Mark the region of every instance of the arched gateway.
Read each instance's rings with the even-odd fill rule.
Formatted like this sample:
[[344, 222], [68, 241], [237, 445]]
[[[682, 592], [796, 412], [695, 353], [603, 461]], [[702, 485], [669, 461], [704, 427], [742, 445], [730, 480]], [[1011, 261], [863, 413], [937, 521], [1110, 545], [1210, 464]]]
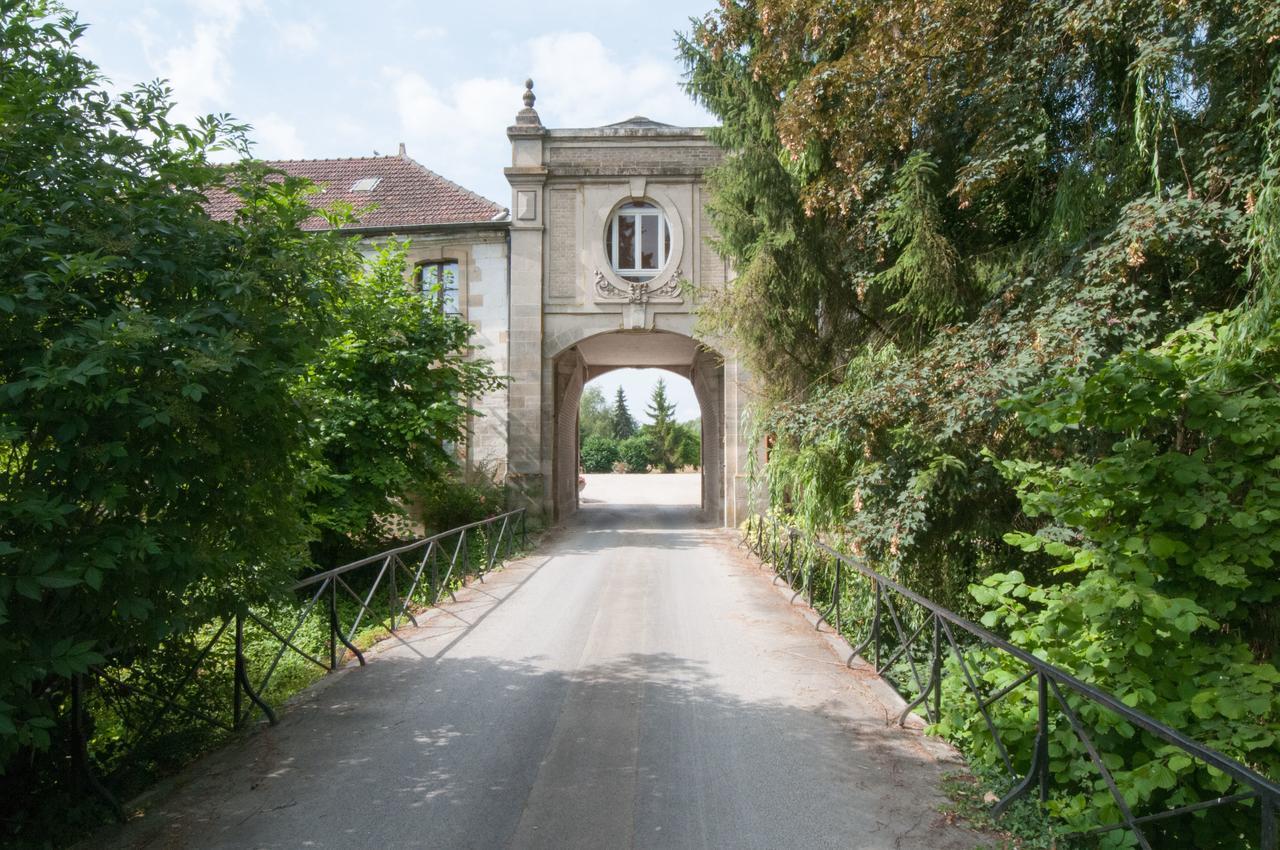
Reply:
[[616, 124], [590, 129], [546, 129], [539, 120], [530, 83], [523, 108], [508, 131], [513, 153], [506, 175], [512, 188], [511, 281], [509, 475], [532, 499], [561, 520], [577, 509], [578, 403], [586, 381], [621, 367], [660, 367], [690, 379], [702, 410], [703, 463], [702, 506], [708, 519], [735, 525], [745, 509], [745, 449], [739, 437], [742, 377], [733, 358], [710, 342], [696, 339], [692, 287], [715, 287], [725, 283], [730, 269], [710, 246], [711, 229], [706, 216], [703, 174], [722, 154], [701, 129], [674, 127], [638, 117]]
[[[358, 234], [369, 251], [391, 237], [408, 243], [407, 279], [435, 294], [439, 308], [464, 316], [475, 328], [476, 353], [511, 378], [509, 385], [472, 401], [478, 412], [467, 445], [458, 448], [468, 466], [506, 481], [535, 512], [561, 520], [577, 509], [577, 410], [583, 383], [609, 370], [629, 366], [666, 368], [691, 380], [703, 412], [703, 510], [708, 520], [735, 526], [746, 509], [745, 474], [747, 449], [740, 435], [743, 377], [732, 354], [714, 341], [696, 339], [692, 290], [723, 286], [731, 271], [710, 245], [712, 234], [705, 212], [704, 171], [722, 156], [702, 129], [674, 127], [638, 117], [596, 129], [547, 129], [538, 117], [530, 81], [515, 123], [508, 130], [513, 162], [505, 171], [511, 187], [511, 211], [451, 182], [408, 157], [403, 144], [397, 156], [268, 162], [273, 167], [312, 180], [321, 188], [318, 203], [342, 202], [361, 212], [343, 231]], [[230, 218], [240, 202], [233, 194], [210, 196], [210, 214]], [[304, 230], [326, 229], [327, 221], [318, 216], [303, 224]]]

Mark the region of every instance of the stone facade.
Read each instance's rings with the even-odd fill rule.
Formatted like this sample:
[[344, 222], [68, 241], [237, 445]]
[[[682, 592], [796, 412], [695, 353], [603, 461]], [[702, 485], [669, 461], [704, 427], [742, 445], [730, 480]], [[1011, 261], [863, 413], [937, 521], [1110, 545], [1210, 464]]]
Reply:
[[[271, 166], [315, 181], [325, 195], [366, 211], [343, 229], [360, 235], [369, 254], [389, 237], [409, 243], [406, 282], [412, 286], [418, 264], [435, 261], [457, 262], [460, 313], [475, 327], [475, 356], [490, 360], [509, 385], [471, 402], [479, 412], [464, 450], [466, 466], [507, 482], [532, 510], [549, 518], [563, 519], [577, 509], [578, 405], [585, 382], [615, 368], [663, 367], [690, 380], [702, 411], [703, 507], [707, 519], [735, 526], [745, 514], [748, 452], [742, 430], [746, 377], [731, 352], [716, 340], [696, 338], [693, 291], [724, 285], [732, 270], [710, 246], [712, 231], [706, 215], [703, 173], [723, 156], [702, 129], [674, 127], [639, 117], [597, 129], [547, 129], [540, 121], [529, 82], [523, 108], [508, 131], [513, 160], [505, 172], [512, 191], [510, 211], [443, 178], [408, 157], [402, 144], [397, 156], [271, 162]], [[617, 208], [639, 202], [658, 208], [670, 229], [669, 257], [658, 271], [625, 277], [616, 271], [605, 250], [605, 229]], [[211, 215], [234, 216], [239, 198], [226, 192], [210, 201]], [[303, 226], [313, 230], [329, 226], [319, 215]]]
[[[608, 370], [630, 366], [664, 368], [690, 379], [703, 411], [703, 508], [707, 518], [733, 526], [745, 514], [747, 454], [740, 437], [745, 377], [730, 353], [714, 340], [697, 339], [691, 288], [723, 285], [731, 271], [710, 246], [711, 229], [706, 220], [703, 173], [723, 155], [701, 129], [674, 127], [639, 118], [596, 129], [547, 129], [540, 123], [530, 86], [515, 124], [508, 128], [513, 163], [505, 171], [512, 190], [509, 370], [511, 377], [508, 414], [509, 477], [532, 507], [562, 519], [577, 509], [577, 410], [584, 383]], [[618, 206], [639, 201], [659, 207], [670, 227], [670, 257], [660, 271], [644, 281], [628, 280], [616, 272], [606, 253], [605, 228]]]

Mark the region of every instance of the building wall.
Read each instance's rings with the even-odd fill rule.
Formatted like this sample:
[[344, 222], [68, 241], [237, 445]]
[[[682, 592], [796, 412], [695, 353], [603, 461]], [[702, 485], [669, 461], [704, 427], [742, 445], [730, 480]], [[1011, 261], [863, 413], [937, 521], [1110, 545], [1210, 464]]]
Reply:
[[[493, 226], [381, 236], [365, 241], [369, 253], [380, 243], [391, 237], [408, 242], [405, 276], [412, 286], [415, 267], [426, 260], [453, 260], [459, 264], [459, 301], [463, 316], [474, 328], [472, 357], [491, 361], [496, 374], [506, 375], [509, 370], [508, 249], [506, 227], [503, 223]], [[486, 393], [471, 402], [480, 415], [472, 417], [463, 461], [468, 469], [483, 472], [502, 482], [508, 474], [508, 422], [509, 410], [508, 387], [503, 387]]]
[[[576, 508], [576, 407], [583, 381], [599, 371], [574, 350], [578, 343], [601, 334], [664, 331], [695, 338], [696, 305], [685, 285], [722, 286], [731, 272], [709, 244], [711, 232], [704, 209], [703, 172], [722, 155], [701, 131], [647, 124], [579, 130], [548, 130], [527, 120], [508, 130], [513, 147], [512, 166], [506, 170], [512, 189], [511, 471], [529, 506], [561, 519]], [[746, 492], [739, 493], [740, 447], [724, 441], [740, 439], [741, 395], [729, 381], [745, 378], [716, 340], [701, 340], [708, 348], [694, 357], [688, 345], [672, 346], [684, 360], [625, 364], [669, 368], [691, 379], [703, 409], [704, 447], [704, 509], [719, 522], [736, 522]], [[663, 208], [672, 230], [671, 260], [640, 294], [614, 273], [603, 246], [606, 223], [617, 205], [642, 198]]]

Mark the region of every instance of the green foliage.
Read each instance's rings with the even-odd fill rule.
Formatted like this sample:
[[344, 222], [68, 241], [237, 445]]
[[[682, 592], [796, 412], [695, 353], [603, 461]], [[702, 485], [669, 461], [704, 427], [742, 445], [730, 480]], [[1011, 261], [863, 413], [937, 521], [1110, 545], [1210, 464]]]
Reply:
[[649, 463], [665, 472], [673, 472], [678, 464], [684, 435], [674, 417], [675, 405], [667, 399], [665, 381], [659, 378], [653, 389], [647, 412], [652, 421], [644, 430], [651, 439], [653, 449]]
[[614, 438], [614, 419], [613, 414], [599, 386], [588, 386], [584, 389], [579, 405], [579, 440], [583, 446], [588, 439], [596, 436]]
[[483, 473], [466, 477], [456, 474], [436, 478], [415, 488], [416, 511], [428, 536], [506, 512], [507, 498], [504, 489]]
[[1016, 800], [1005, 814], [998, 818], [992, 816], [990, 804], [984, 797], [990, 788], [1004, 788], [1008, 777], [996, 770], [977, 770], [973, 774], [955, 773], [943, 777], [942, 789], [951, 803], [944, 812], [962, 818], [965, 823], [997, 838], [995, 842], [979, 845], [980, 850], [1076, 850], [1090, 845], [1058, 835], [1054, 825], [1040, 808], [1039, 801], [1027, 796]]
[[[7, 762], [17, 749], [48, 746], [64, 678], [102, 660], [108, 649], [146, 645], [281, 587], [304, 561], [306, 530], [297, 480], [308, 436], [292, 392], [327, 329], [332, 286], [352, 276], [357, 256], [343, 241], [298, 230], [311, 213], [303, 183], [288, 179], [268, 181], [254, 165], [218, 168], [207, 157], [220, 150], [244, 151], [243, 130], [224, 117], [202, 119], [194, 128], [170, 122], [168, 90], [151, 84], [113, 98], [102, 89], [96, 69], [73, 51], [83, 26], [45, 3], [7, 3], [0, 7], [0, 383], [0, 732], [0, 760]], [[233, 181], [246, 206], [236, 221], [215, 223], [203, 212], [203, 193], [225, 179]]]
[[[1275, 496], [1274, 333], [1280, 264], [1276, 235], [1280, 222], [1280, 6], [1262, 0], [1167, 2], [852, 2], [723, 3], [680, 42], [692, 93], [723, 121], [717, 137], [735, 152], [714, 171], [711, 213], [724, 251], [741, 273], [722, 293], [704, 293], [706, 331], [726, 336], [758, 377], [763, 401], [757, 436], [772, 438], [764, 474], [773, 508], [837, 536], [874, 566], [947, 605], [987, 622], [1171, 723], [1274, 772], [1275, 543], [1280, 526]], [[1127, 792], [1148, 810], [1219, 789], [1222, 780], [1095, 713], [1089, 714]], [[1052, 742], [1058, 814], [1078, 824], [1106, 819], [1111, 805], [1063, 726]], [[959, 701], [941, 729], [988, 760], [973, 705]], [[1230, 846], [1240, 833], [1218, 813], [1195, 819], [1197, 846]], [[1026, 741], [1029, 700], [999, 706], [1001, 724]], [[993, 687], [1010, 681], [1009, 670], [995, 669]]]
[[[497, 496], [444, 489], [442, 473], [451, 466], [441, 443], [463, 437], [467, 398], [496, 384], [486, 364], [465, 361], [468, 326], [427, 308], [403, 281], [404, 256], [392, 245], [367, 269], [353, 241], [333, 232], [302, 232], [314, 187], [246, 160], [227, 167], [210, 161], [224, 154], [248, 155], [244, 128], [219, 115], [188, 126], [171, 122], [169, 90], [156, 83], [116, 96], [106, 93], [95, 67], [75, 53], [83, 28], [57, 4], [0, 1], [0, 514], [0, 763], [5, 819], [65, 777], [69, 677], [102, 665], [172, 683], [193, 642], [238, 610], [288, 605], [287, 587], [310, 564], [306, 543], [319, 533], [348, 542], [373, 535], [413, 489], [437, 488], [436, 519], [492, 513]], [[90, 730], [109, 764], [125, 730], [141, 723], [94, 703]], [[200, 748], [188, 727], [170, 718], [160, 744], [178, 761]], [[233, 221], [213, 221], [205, 211], [206, 195], [223, 189], [237, 194], [242, 207]], [[340, 212], [326, 214], [335, 227], [345, 220]]]
[[[1069, 428], [1091, 429], [1107, 445], [1098, 457], [1064, 462], [1004, 461], [996, 465], [1015, 484], [1027, 514], [1048, 521], [1036, 533], [1010, 532], [1006, 540], [1028, 552], [1042, 552], [1058, 564], [1055, 584], [1031, 584], [1018, 572], [992, 575], [972, 591], [988, 611], [983, 623], [1001, 629], [1020, 645], [1119, 696], [1125, 702], [1204, 743], [1273, 775], [1280, 770], [1280, 673], [1266, 660], [1276, 650], [1277, 555], [1280, 551], [1280, 393], [1272, 378], [1280, 371], [1280, 321], [1245, 360], [1223, 360], [1224, 319], [1215, 316], [1179, 332], [1157, 350], [1131, 352], [1113, 359], [1084, 381], [1056, 381], [1022, 397], [1013, 405], [1034, 434], [1053, 434]], [[1155, 759], [1147, 759], [1149, 743], [1087, 708], [1084, 715], [1100, 723], [1099, 747], [1123, 762], [1116, 779], [1132, 800], [1173, 806], [1227, 793], [1228, 779], [1168, 747], [1157, 747]], [[1057, 799], [1054, 806], [1069, 821], [1119, 816], [1114, 807], [1094, 798], [1088, 769], [1072, 767], [1064, 757], [1056, 772], [1073, 780], [1074, 795]], [[1235, 846], [1206, 826], [1195, 838], [1197, 847]], [[1063, 755], [1083, 753], [1065, 740]]]
[[617, 440], [621, 441], [631, 437], [637, 432], [637, 425], [627, 406], [624, 390], [619, 386], [616, 393], [612, 417], [612, 436]]
[[437, 299], [425, 298], [405, 284], [405, 246], [391, 241], [383, 246], [360, 274], [341, 283], [332, 298], [335, 333], [327, 338], [300, 385], [296, 396], [313, 417], [308, 473], [308, 520], [326, 539], [380, 541], [388, 538], [393, 518], [407, 516], [402, 496], [441, 477], [456, 465], [450, 447], [465, 440], [469, 400], [500, 384], [488, 362], [469, 358], [468, 342], [473, 328], [463, 319], [432, 307]]
[[680, 434], [677, 458], [677, 465], [683, 467], [697, 467], [701, 465], [701, 421], [696, 419], [685, 423], [679, 423], [677, 427]]
[[627, 472], [636, 473], [642, 473], [648, 471], [656, 449], [655, 444], [651, 436], [645, 433], [640, 433], [618, 442], [618, 454], [620, 459], [627, 467]]
[[583, 443], [580, 454], [581, 463], [585, 471], [589, 473], [608, 473], [621, 458], [619, 447], [619, 442], [608, 436], [598, 434], [586, 438]]

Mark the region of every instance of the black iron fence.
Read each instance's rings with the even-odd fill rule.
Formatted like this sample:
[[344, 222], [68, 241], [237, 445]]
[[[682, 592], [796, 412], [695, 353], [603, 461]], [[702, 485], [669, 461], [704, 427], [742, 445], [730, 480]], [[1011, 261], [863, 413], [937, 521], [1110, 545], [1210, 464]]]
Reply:
[[[144, 748], [167, 756], [175, 766], [189, 756], [193, 737], [207, 746], [208, 738], [192, 734], [193, 725], [218, 733], [233, 733], [260, 713], [273, 725], [277, 718], [269, 696], [274, 688], [282, 697], [299, 688], [300, 674], [292, 674], [292, 682], [278, 687], [277, 679], [285, 656], [301, 659], [319, 675], [335, 671], [352, 658], [363, 667], [366, 657], [357, 645], [363, 626], [366, 636], [382, 630], [392, 634], [407, 624], [418, 625], [417, 615], [453, 592], [468, 576], [479, 579], [527, 542], [526, 510], [519, 509], [456, 528], [309, 576], [293, 585], [293, 595], [274, 611], [243, 610], [188, 634], [175, 636], [145, 658], [115, 659], [71, 680], [72, 774], [119, 811], [115, 790], [131, 788], [126, 778]], [[103, 729], [114, 725], [116, 734]]]
[[[1109, 795], [1119, 819], [1098, 824], [1095, 814], [1107, 807], [1092, 803], [1088, 815], [1063, 831], [1097, 836], [1124, 830], [1123, 844], [1143, 847], [1255, 847], [1276, 850], [1280, 786], [1266, 776], [1125, 704], [1119, 697], [1091, 685], [867, 567], [861, 560], [771, 518], [753, 517], [743, 540], [794, 591], [793, 600], [804, 597], [823, 622], [849, 639], [855, 657], [863, 657], [902, 694], [907, 704], [897, 722], [919, 709], [930, 723], [944, 721], [944, 694], [965, 704], [946, 706], [949, 712], [976, 712], [1011, 786], [993, 807], [997, 814], [1035, 789], [1043, 806], [1059, 784], [1076, 794], [1082, 783], [1078, 772], [1064, 769], [1072, 760], [1093, 765], [1091, 792]], [[1223, 777], [1224, 791], [1187, 802], [1169, 803], [1186, 796], [1186, 788], [1173, 789], [1176, 793], [1145, 795], [1126, 794], [1117, 782], [1116, 771], [1134, 761], [1107, 750], [1099, 726], [1130, 740], [1144, 734], [1145, 764], [1154, 764], [1175, 752]], [[996, 706], [1021, 699], [1034, 718], [1033, 735], [1025, 735], [1024, 724], [1003, 722]], [[1201, 823], [1199, 836], [1181, 819], [1225, 812], [1230, 815], [1211, 824]], [[982, 668], [980, 658], [995, 656], [1005, 663], [997, 677]]]

